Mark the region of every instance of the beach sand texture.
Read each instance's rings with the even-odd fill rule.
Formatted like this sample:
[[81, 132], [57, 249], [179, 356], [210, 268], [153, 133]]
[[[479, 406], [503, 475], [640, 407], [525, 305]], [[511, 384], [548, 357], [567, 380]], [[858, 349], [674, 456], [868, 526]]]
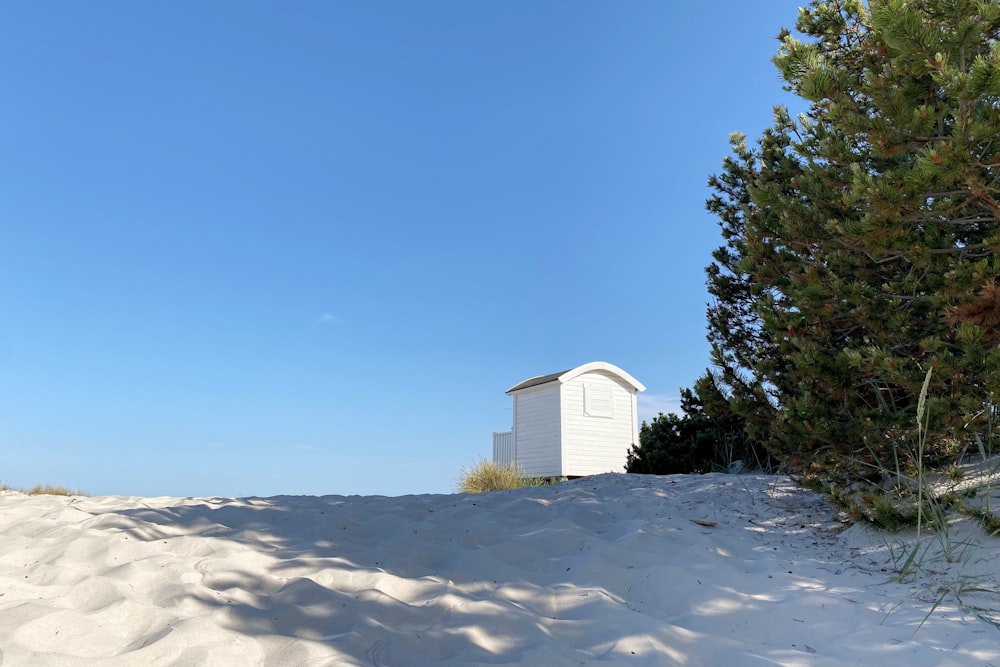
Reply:
[[[46, 497], [8, 493], [0, 496], [0, 664], [49, 666], [224, 665], [368, 665], [410, 667], [429, 665], [890, 665], [1000, 665], [1000, 629], [946, 597], [928, 618], [940, 582], [965, 581], [994, 588], [1000, 580], [999, 541], [966, 526], [962, 562], [935, 564], [920, 580], [893, 584], [890, 545], [899, 538], [844, 524], [823, 499], [784, 477], [711, 475], [662, 477], [608, 474], [553, 486], [477, 495], [230, 498]], [[1000, 608], [1000, 594], [966, 597], [983, 608]]]

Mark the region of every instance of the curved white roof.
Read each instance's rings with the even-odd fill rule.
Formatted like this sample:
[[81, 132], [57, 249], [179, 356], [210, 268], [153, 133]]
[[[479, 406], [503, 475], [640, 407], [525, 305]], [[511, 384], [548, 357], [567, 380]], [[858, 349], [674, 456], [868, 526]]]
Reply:
[[508, 389], [505, 393], [510, 394], [525, 389], [553, 382], [564, 383], [580, 375], [593, 371], [604, 371], [616, 376], [627, 383], [637, 392], [644, 391], [646, 387], [629, 374], [620, 368], [609, 363], [600, 361], [595, 361], [561, 372], [530, 378]]

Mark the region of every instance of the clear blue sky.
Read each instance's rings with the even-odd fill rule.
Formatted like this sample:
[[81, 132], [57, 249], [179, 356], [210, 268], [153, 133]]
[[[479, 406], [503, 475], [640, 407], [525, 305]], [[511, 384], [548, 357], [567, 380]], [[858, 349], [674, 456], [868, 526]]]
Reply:
[[509, 387], [526, 378], [601, 359], [620, 366], [648, 386], [640, 402], [645, 417], [676, 409], [677, 394], [706, 369], [704, 266], [720, 240], [717, 224], [704, 210], [708, 175], [718, 172], [733, 130], [757, 137], [770, 122], [772, 105], [790, 101], [771, 62], [780, 26], [793, 27], [799, 2], [529, 1], [268, 2], [7, 2], [0, 16], [0, 479], [16, 487], [55, 482], [97, 494], [167, 495], [400, 494], [452, 491], [459, 469], [491, 453], [491, 433], [511, 427]]

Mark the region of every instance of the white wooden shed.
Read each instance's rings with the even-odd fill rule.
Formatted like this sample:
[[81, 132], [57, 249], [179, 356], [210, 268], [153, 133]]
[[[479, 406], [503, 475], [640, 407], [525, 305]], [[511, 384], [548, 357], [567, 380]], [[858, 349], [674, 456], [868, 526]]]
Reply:
[[493, 434], [493, 461], [500, 464], [514, 463], [527, 475], [535, 477], [571, 477], [613, 472], [623, 472], [630, 447], [638, 442], [637, 393], [646, 389], [643, 385], [623, 370], [611, 364], [599, 361], [585, 364], [569, 370], [528, 379], [505, 391], [513, 400], [513, 430]]

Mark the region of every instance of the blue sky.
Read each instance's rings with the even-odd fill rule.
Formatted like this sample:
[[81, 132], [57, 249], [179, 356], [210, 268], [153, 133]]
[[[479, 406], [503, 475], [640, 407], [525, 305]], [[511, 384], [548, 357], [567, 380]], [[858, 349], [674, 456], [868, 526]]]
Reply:
[[639, 399], [644, 416], [675, 409], [679, 388], [690, 386], [706, 367], [704, 267], [720, 240], [717, 224], [704, 210], [708, 176], [719, 170], [732, 130], [756, 137], [770, 122], [772, 105], [790, 101], [771, 62], [780, 26], [794, 26], [797, 2], [534, 1], [322, 2], [38, 2], [6, 4], [0, 25], [0, 479], [16, 487], [55, 482], [97, 494], [157, 495], [398, 494], [451, 492], [460, 468], [490, 455], [491, 433], [511, 427], [509, 387], [526, 378], [600, 360], [618, 365], [648, 386]]

